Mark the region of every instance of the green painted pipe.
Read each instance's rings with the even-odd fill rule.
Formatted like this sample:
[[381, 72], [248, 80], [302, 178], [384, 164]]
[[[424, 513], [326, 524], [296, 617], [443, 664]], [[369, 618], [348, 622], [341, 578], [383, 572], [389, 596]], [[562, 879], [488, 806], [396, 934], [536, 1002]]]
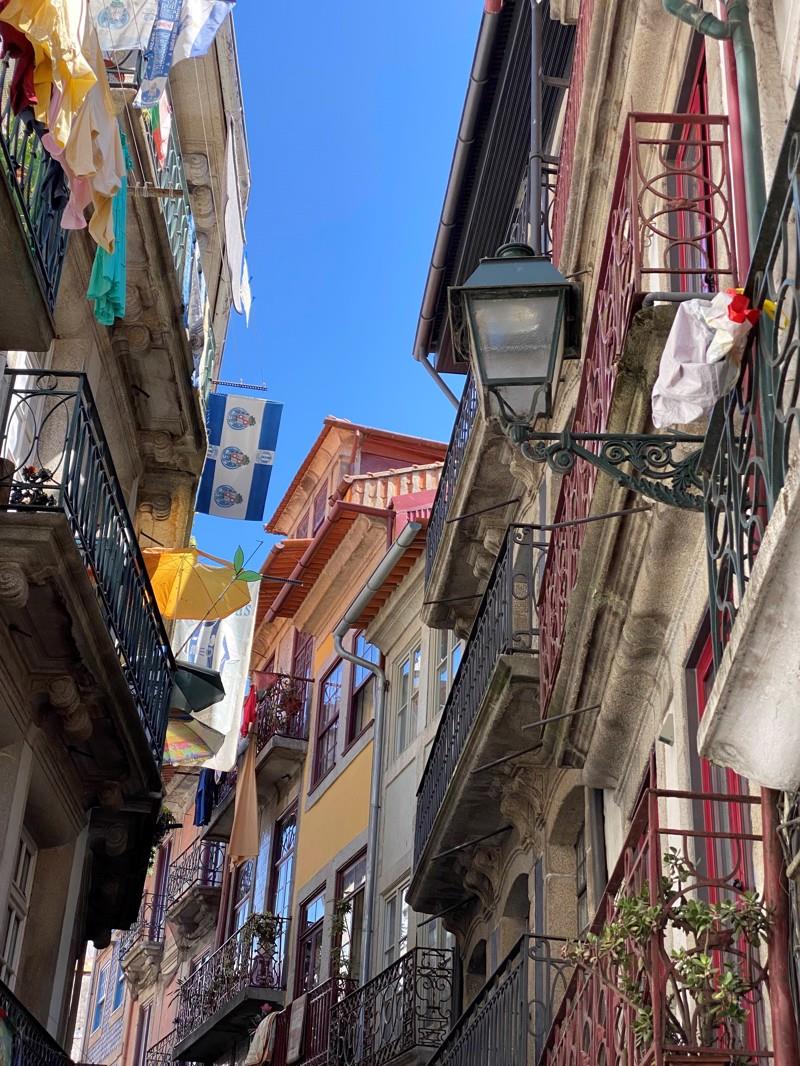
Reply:
[[754, 43], [750, 26], [747, 0], [729, 0], [727, 7], [727, 20], [723, 21], [687, 0], [661, 0], [666, 11], [690, 25], [699, 33], [719, 40], [732, 39], [734, 48], [740, 109], [743, 161], [747, 202], [748, 229], [751, 252], [754, 248], [766, 203], [766, 190]]

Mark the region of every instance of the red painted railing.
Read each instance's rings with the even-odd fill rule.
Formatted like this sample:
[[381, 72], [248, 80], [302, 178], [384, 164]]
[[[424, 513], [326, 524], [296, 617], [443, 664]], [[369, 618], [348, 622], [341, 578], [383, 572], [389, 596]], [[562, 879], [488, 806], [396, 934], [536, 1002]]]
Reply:
[[[713, 1015], [713, 1000], [691, 994], [681, 976], [679, 949], [692, 943], [681, 938], [679, 911], [693, 901], [742, 906], [755, 881], [753, 847], [762, 838], [751, 830], [751, 812], [761, 802], [754, 797], [648, 789], [637, 809], [624, 847], [591, 928], [595, 934], [620, 916], [620, 900], [642, 894], [660, 914], [671, 907], [674, 943], [668, 943], [659, 921], [646, 949], [631, 945], [623, 969], [610, 961], [576, 968], [539, 1060], [540, 1066], [572, 1066], [576, 1063], [626, 1063], [631, 1066], [727, 1066], [731, 1063], [765, 1064], [772, 1059], [764, 1030], [761, 994], [764, 976], [757, 948], [742, 937], [735, 941], [711, 928], [706, 935], [707, 951], [716, 970], [745, 974], [754, 987], [742, 1000], [744, 1019], [735, 1022]], [[672, 872], [664, 860], [670, 850], [682, 867], [681, 881], [666, 898], [659, 890], [664, 875]], [[677, 809], [689, 805], [695, 817], [678, 816]], [[642, 1002], [650, 1022], [642, 1029]], [[674, 819], [677, 828], [664, 824]]]
[[[298, 1066], [333, 1066], [336, 1060], [331, 1054], [330, 1037], [331, 1016], [334, 1006], [357, 988], [357, 983], [354, 979], [345, 977], [332, 977], [308, 993], [303, 1022], [302, 1048]], [[286, 1007], [277, 1020], [275, 1045], [270, 1066], [286, 1066], [288, 1051], [288, 1035], [291, 1007]]]
[[567, 207], [570, 198], [578, 119], [582, 100], [590, 31], [594, 9], [594, 0], [581, 0], [562, 137], [551, 227], [552, 239], [552, 256], [554, 264], [559, 265], [562, 250]]
[[[631, 114], [626, 125], [615, 181], [603, 252], [596, 271], [597, 289], [586, 338], [581, 380], [572, 428], [576, 432], [601, 433], [607, 429], [619, 364], [633, 313], [647, 291], [691, 292], [724, 289], [736, 282], [736, 261], [728, 167], [727, 119], [718, 116]], [[553, 532], [539, 598], [542, 711], [546, 714], [560, 664], [569, 599], [576, 582], [586, 525], [567, 525]], [[588, 516], [597, 476], [596, 468], [579, 460], [563, 478], [553, 522], [564, 523]]]

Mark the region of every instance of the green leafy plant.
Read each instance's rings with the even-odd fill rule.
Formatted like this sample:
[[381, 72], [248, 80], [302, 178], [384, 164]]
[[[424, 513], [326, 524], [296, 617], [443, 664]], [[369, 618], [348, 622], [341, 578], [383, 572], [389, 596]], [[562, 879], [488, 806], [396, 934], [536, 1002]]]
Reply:
[[[736, 1055], [749, 1002], [764, 979], [764, 973], [754, 962], [748, 949], [764, 945], [770, 926], [770, 912], [759, 895], [734, 884], [720, 886], [716, 894], [709, 892], [693, 864], [674, 847], [663, 855], [663, 873], [655, 893], [646, 882], [636, 890], [623, 883], [615, 897], [613, 917], [585, 939], [568, 945], [564, 954], [577, 965], [594, 974], [633, 1010], [633, 1028], [638, 1045], [648, 1047], [653, 1041], [654, 995], [662, 997], [666, 1041], [672, 1045], [730, 1051], [730, 1066], [749, 1063], [749, 1058]], [[662, 975], [663, 991], [656, 990], [655, 967]], [[705, 897], [724, 893], [725, 898], [712, 901]]]
[[336, 902], [334, 909], [332, 925], [332, 943], [334, 947], [331, 953], [331, 974], [340, 977], [349, 978], [353, 976], [353, 962], [350, 951], [345, 949], [345, 934], [349, 933], [348, 919], [352, 909], [352, 900], [342, 899]]
[[235, 575], [234, 580], [239, 581], [251, 582], [260, 581], [262, 575], [257, 571], [245, 568], [245, 558], [243, 548], [238, 546], [234, 555], [233, 564]]

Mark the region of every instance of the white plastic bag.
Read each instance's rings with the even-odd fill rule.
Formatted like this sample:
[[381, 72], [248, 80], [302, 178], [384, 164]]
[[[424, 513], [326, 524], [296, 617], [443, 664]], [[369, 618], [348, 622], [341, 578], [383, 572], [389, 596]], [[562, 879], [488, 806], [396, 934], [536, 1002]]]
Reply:
[[659, 373], [652, 394], [652, 409], [653, 423], [657, 428], [689, 422], [709, 414], [715, 403], [736, 385], [741, 358], [752, 323], [746, 315], [735, 315], [743, 321], [736, 321], [729, 316], [729, 309], [734, 297], [731, 293], [718, 293], [712, 301], [688, 300], [679, 306], [661, 358]]

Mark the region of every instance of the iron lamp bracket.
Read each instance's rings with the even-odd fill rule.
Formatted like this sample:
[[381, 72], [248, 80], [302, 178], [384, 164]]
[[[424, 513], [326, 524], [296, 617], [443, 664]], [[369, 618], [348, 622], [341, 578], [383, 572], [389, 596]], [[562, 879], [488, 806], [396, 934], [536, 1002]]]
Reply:
[[[572, 469], [577, 458], [583, 459], [610, 476], [621, 486], [655, 501], [687, 510], [702, 511], [704, 506], [703, 483], [698, 469], [704, 437], [681, 433], [659, 434], [633, 434], [573, 433], [570, 429], [559, 433], [538, 433], [516, 422], [509, 427], [510, 436], [520, 447], [525, 458], [536, 463], [546, 462], [555, 473], [563, 474]], [[686, 445], [696, 445], [687, 454]]]

